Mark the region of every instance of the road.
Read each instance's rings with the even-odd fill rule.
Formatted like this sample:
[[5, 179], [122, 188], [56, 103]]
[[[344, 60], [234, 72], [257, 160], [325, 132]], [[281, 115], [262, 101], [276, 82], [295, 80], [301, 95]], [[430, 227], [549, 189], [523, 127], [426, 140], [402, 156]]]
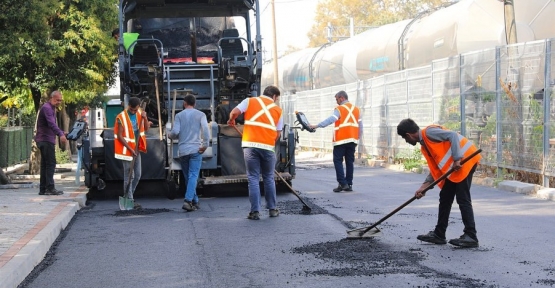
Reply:
[[[145, 209], [137, 213], [119, 212], [116, 199], [92, 201], [88, 207], [80, 211], [52, 248], [45, 260], [20, 287], [328, 287], [555, 287], [554, 233], [555, 221], [555, 202], [476, 185], [471, 187], [480, 247], [473, 249], [463, 249], [448, 245], [431, 245], [416, 240], [416, 235], [426, 233], [435, 226], [439, 189], [430, 190], [426, 197], [412, 203], [380, 225], [381, 235], [370, 239], [346, 240], [346, 229], [372, 224], [412, 197], [413, 193], [424, 179], [424, 175], [379, 168], [355, 167], [354, 192], [334, 193], [330, 190], [336, 186], [334, 171], [330, 160], [301, 159], [298, 163], [298, 173], [293, 185], [313, 208], [309, 216], [302, 213], [300, 201], [291, 193], [279, 193], [278, 205], [282, 213], [278, 218], [270, 218], [264, 210], [260, 221], [247, 220], [249, 205], [247, 196], [201, 197], [201, 210], [187, 213], [181, 210], [182, 201], [157, 198], [144, 198], [139, 200]], [[463, 228], [458, 206], [454, 203], [447, 235], [448, 239], [460, 237]]]

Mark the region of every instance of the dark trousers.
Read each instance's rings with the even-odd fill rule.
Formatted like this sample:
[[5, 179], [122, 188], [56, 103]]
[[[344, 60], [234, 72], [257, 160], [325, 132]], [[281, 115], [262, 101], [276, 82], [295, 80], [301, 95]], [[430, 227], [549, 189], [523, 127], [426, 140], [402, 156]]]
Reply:
[[[353, 185], [353, 174], [354, 168], [355, 152], [357, 144], [355, 143], [347, 143], [340, 145], [334, 146], [333, 151], [333, 160], [336, 173], [336, 178], [338, 183], [342, 185]], [[344, 173], [343, 162], [343, 158], [345, 161], [346, 170]]]
[[473, 174], [475, 172], [476, 164], [471, 170], [468, 176], [462, 181], [457, 184], [446, 179], [444, 185], [439, 194], [439, 206], [438, 221], [435, 230], [436, 235], [442, 238], [445, 238], [446, 229], [448, 225], [449, 217], [453, 202], [455, 198], [459, 206], [464, 226], [464, 232], [472, 238], [478, 240], [477, 238], [472, 204], [470, 190]]
[[39, 191], [44, 192], [47, 190], [52, 190], [55, 188], [54, 181], [54, 175], [56, 163], [55, 150], [55, 144], [48, 142], [37, 142], [37, 146], [39, 149], [41, 154], [40, 177]]

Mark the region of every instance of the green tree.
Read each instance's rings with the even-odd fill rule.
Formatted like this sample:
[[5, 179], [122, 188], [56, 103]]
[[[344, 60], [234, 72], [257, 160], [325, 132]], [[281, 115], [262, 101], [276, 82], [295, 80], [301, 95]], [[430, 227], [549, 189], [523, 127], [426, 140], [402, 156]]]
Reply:
[[452, 0], [348, 0], [327, 0], [318, 4], [315, 17], [315, 23], [308, 34], [310, 41], [309, 46], [314, 47], [320, 46], [328, 42], [327, 37], [327, 29], [328, 23], [335, 27], [344, 26], [348, 26], [352, 17], [355, 26], [379, 26], [415, 17], [419, 13], [439, 6], [446, 3], [453, 2]]
[[[45, 66], [54, 59], [51, 47], [54, 46], [49, 37], [50, 29], [48, 23], [55, 11], [58, 0], [31, 0], [27, 1], [11, 0], [7, 0], [0, 3], [0, 40], [3, 45], [0, 45], [0, 89], [3, 95], [7, 95], [11, 97], [23, 88], [27, 90], [30, 84], [29, 78], [34, 81], [36, 67]], [[36, 53], [42, 50], [49, 53]]]
[[[74, 113], [66, 113], [66, 106], [75, 106], [68, 111], [74, 112], [76, 103], [99, 103], [100, 97], [115, 80], [116, 72], [114, 64], [117, 60], [116, 43], [111, 37], [111, 30], [117, 26], [117, 0], [5, 0], [0, 3], [0, 40], [4, 44], [0, 48], [0, 96], [31, 98], [34, 111], [39, 109], [42, 97], [55, 89], [63, 91], [65, 104], [57, 121], [64, 131], [68, 131], [70, 123], [75, 117]], [[31, 157], [29, 170], [36, 174], [39, 158], [34, 147]], [[27, 101], [10, 101], [14, 103], [24, 103]], [[68, 145], [64, 149], [69, 149]]]
[[53, 38], [59, 39], [63, 52], [48, 72], [52, 75], [55, 86], [68, 90], [63, 96], [68, 98], [67, 102], [73, 103], [82, 99], [91, 100], [100, 93], [104, 93], [109, 85], [113, 84], [116, 76], [114, 63], [117, 59], [116, 44], [115, 40], [111, 38], [111, 30], [117, 26], [117, 0], [73, 0], [69, 1], [65, 0], [60, 6], [57, 12], [57, 16], [52, 23], [53, 31]]
[[28, 89], [33, 101], [35, 112], [39, 108], [42, 96], [55, 88], [64, 91], [64, 100], [68, 103], [89, 99], [107, 90], [107, 85], [113, 84], [116, 75], [114, 64], [117, 58], [115, 51], [115, 42], [111, 37], [110, 32], [117, 23], [117, 0], [31, 0], [21, 1], [7, 0], [0, 4], [3, 13], [0, 17], [0, 40], [8, 44], [0, 49], [0, 90], [9, 95], [18, 88]]

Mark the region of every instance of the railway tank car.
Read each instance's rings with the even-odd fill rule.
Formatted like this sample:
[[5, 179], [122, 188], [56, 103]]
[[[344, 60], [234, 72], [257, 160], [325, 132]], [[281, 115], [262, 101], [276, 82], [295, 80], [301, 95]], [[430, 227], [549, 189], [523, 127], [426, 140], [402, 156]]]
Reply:
[[[506, 44], [503, 2], [498, 0], [462, 0], [451, 5], [431, 11], [424, 12], [413, 18], [371, 29], [345, 40], [315, 48], [309, 48], [289, 54], [278, 59], [278, 79], [280, 88], [285, 92], [293, 93], [300, 91], [323, 88], [367, 79], [391, 72], [428, 65], [434, 60], [453, 56], [472, 51], [487, 49]], [[525, 42], [555, 37], [555, 2], [546, 0], [530, 0], [526, 1], [515, 1], [514, 5], [518, 42]], [[262, 86], [272, 84], [274, 77], [273, 65], [270, 61], [263, 70], [262, 79]]]

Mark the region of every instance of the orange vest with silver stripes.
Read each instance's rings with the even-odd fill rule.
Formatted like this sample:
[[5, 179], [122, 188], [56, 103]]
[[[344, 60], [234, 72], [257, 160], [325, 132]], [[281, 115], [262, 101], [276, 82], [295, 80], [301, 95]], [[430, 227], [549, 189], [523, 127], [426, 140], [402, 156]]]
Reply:
[[[429, 139], [426, 135], [427, 128], [431, 127], [435, 127], [447, 130], [443, 126], [432, 125], [422, 129], [422, 138], [426, 146], [426, 147], [421, 146], [421, 151], [428, 163], [430, 170], [430, 172], [434, 179], [438, 179], [452, 167], [454, 161], [452, 157], [451, 142], [449, 141], [436, 142]], [[458, 183], [464, 180], [469, 174], [474, 165], [480, 161], [481, 157], [480, 155], [476, 155], [465, 163], [459, 170], [453, 172], [447, 177], [451, 182]], [[460, 151], [463, 153], [463, 159], [478, 150], [471, 141], [459, 134], [458, 135]], [[438, 185], [441, 189], [445, 181], [442, 181]]]
[[[114, 144], [115, 158], [127, 161], [132, 161], [133, 157], [132, 153], [128, 150], [118, 138], [118, 130], [120, 125], [123, 125], [123, 136], [128, 143], [130, 147], [135, 150], [136, 144], [137, 146], [135, 134], [133, 130], [132, 124], [128, 114], [126, 110], [119, 113], [117, 117], [115, 122], [114, 131]], [[146, 136], [144, 130], [144, 125], [141, 125], [142, 118], [140, 109], [136, 114], [140, 134], [138, 146], [140, 152], [147, 153], [147, 147]]]
[[359, 126], [358, 122], [360, 115], [360, 110], [354, 105], [348, 102], [338, 106], [335, 108], [339, 110], [340, 117], [335, 123], [333, 143], [333, 146], [340, 145], [348, 143], [358, 143], [359, 135]]
[[242, 142], [242, 147], [248, 147], [257, 148], [274, 151], [277, 135], [277, 126], [282, 114], [282, 109], [274, 103], [272, 99], [266, 96], [248, 98], [248, 105], [246, 110], [244, 113], [245, 121]]

